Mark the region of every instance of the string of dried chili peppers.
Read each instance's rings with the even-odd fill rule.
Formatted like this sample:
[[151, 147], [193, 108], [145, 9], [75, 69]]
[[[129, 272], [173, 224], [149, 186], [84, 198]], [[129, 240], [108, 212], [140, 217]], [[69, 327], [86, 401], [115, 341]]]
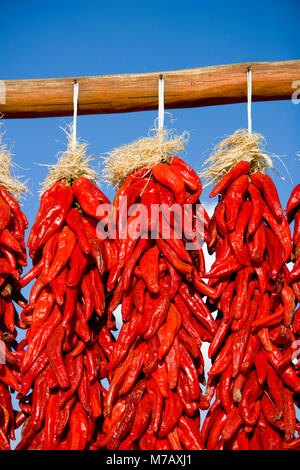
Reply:
[[211, 240], [209, 244], [210, 252], [217, 255], [209, 273], [203, 273], [216, 291], [220, 285], [226, 286], [218, 299], [216, 322], [218, 326], [209, 347], [209, 356], [212, 360], [206, 391], [207, 400], [214, 400], [204, 421], [201, 432], [206, 449], [274, 450], [288, 448], [292, 443], [299, 425], [296, 420], [295, 403], [299, 399], [300, 381], [293, 364], [285, 362], [285, 355], [295, 340], [294, 327], [295, 295], [289, 284], [290, 275], [286, 263], [291, 259], [292, 243], [289, 225], [283, 213], [275, 185], [269, 176], [259, 172], [251, 174], [249, 162], [241, 161], [215, 186], [209, 197], [220, 196], [210, 223]]
[[95, 428], [101, 425], [104, 398], [106, 391], [100, 381], [108, 376], [107, 364], [113, 348], [114, 340], [109, 329], [114, 324], [107, 325], [105, 284], [107, 275], [117, 259], [117, 249], [114, 241], [98, 238], [97, 225], [102, 223], [98, 214], [99, 207], [110, 202], [95, 185], [84, 177], [79, 177], [70, 184], [63, 180], [58, 181], [42, 195], [39, 209], [28, 239], [29, 253], [34, 266], [20, 281], [19, 285], [23, 287], [34, 280], [28, 304], [21, 313], [21, 318], [28, 328], [25, 339], [18, 350], [21, 360], [21, 388], [18, 396], [21, 410], [17, 418], [20, 425], [23, 421], [22, 438], [16, 449], [37, 449], [48, 450], [61, 449], [76, 450], [89, 449], [94, 440]]
[[25, 235], [25, 230], [28, 225], [26, 217], [21, 210], [19, 204], [13, 196], [5, 189], [3, 185], [0, 185], [0, 307], [1, 311], [0, 324], [0, 425], [0, 450], [10, 450], [10, 439], [15, 440], [15, 429], [17, 426], [17, 413], [13, 408], [11, 392], [20, 392], [19, 379], [19, 359], [17, 338], [17, 332], [16, 328], [24, 328], [24, 324], [20, 321], [14, 302], [22, 308], [26, 306], [26, 301], [20, 293], [19, 279], [23, 269], [27, 264], [26, 248], [24, 239]]
[[[292, 323], [291, 325], [292, 333], [295, 337], [295, 341], [286, 345], [280, 365], [281, 369], [283, 370], [293, 364], [298, 377], [300, 373], [299, 349], [300, 347], [300, 310], [299, 306], [300, 300], [300, 222], [300, 184], [297, 184], [293, 190], [288, 201], [286, 209], [286, 216], [290, 225], [294, 221], [293, 236], [293, 247], [291, 255], [291, 260], [294, 263], [289, 276], [289, 285], [293, 292], [291, 296], [295, 299], [296, 305]], [[299, 436], [300, 427], [298, 423], [296, 423], [296, 429], [299, 435], [285, 444], [287, 449], [300, 449], [300, 434]], [[300, 402], [299, 395], [294, 397], [294, 401], [297, 407], [300, 408]]]
[[[204, 448], [199, 430], [200, 426], [199, 404], [203, 399], [200, 383], [204, 383], [204, 363], [201, 351], [201, 342], [211, 340], [218, 327], [202, 298], [208, 294], [211, 298], [218, 296], [215, 290], [200, 279], [199, 272], [206, 269], [201, 244], [196, 242], [198, 232], [197, 221], [202, 224], [205, 240], [209, 238], [208, 230], [209, 218], [199, 200], [202, 189], [201, 181], [197, 175], [187, 164], [177, 157], [172, 157], [165, 162], [156, 164], [151, 168], [143, 167], [131, 174], [119, 189], [113, 203], [113, 211], [120, 243], [118, 262], [111, 271], [108, 280], [108, 291], [115, 291], [107, 312], [111, 313], [121, 304], [123, 324], [113, 350], [108, 366], [112, 377], [104, 405], [105, 420], [93, 448], [154, 450], [181, 449], [195, 450]], [[139, 212], [131, 211], [135, 204], [141, 204], [140, 211], [146, 207], [148, 216], [139, 217]], [[195, 241], [192, 251], [186, 248], [189, 241]], [[122, 207], [122, 197], [127, 199], [127, 208]], [[122, 238], [121, 234], [124, 227], [127, 235]], [[184, 230], [179, 224], [184, 219]]]

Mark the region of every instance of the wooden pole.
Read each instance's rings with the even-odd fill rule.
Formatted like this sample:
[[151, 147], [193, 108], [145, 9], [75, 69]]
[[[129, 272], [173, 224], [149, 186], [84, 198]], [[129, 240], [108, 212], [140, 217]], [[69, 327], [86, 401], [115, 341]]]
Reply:
[[5, 119], [12, 118], [30, 118], [64, 116], [73, 115], [73, 85], [75, 78], [79, 84], [79, 92], [78, 115], [133, 112], [158, 109], [158, 84], [159, 76], [163, 75], [165, 86], [165, 108], [169, 109], [207, 106], [245, 102], [247, 98], [247, 68], [251, 67], [252, 79], [253, 101], [287, 100], [292, 98], [292, 94], [295, 90], [295, 81], [300, 80], [300, 59], [291, 61], [246, 63], [223, 65], [175, 71], [151, 73], [62, 78], [52, 79], [12, 80], [0, 81], [0, 111]]

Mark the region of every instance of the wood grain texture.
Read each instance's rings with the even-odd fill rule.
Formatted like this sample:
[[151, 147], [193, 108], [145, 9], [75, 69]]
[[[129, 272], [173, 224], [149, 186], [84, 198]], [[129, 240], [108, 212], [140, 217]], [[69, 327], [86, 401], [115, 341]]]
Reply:
[[289, 61], [244, 63], [214, 66], [191, 69], [150, 73], [44, 79], [0, 81], [0, 111], [5, 119], [12, 118], [30, 118], [64, 116], [73, 115], [73, 86], [75, 78], [79, 84], [79, 96], [78, 115], [133, 112], [158, 109], [158, 82], [160, 74], [164, 76], [165, 96], [165, 109], [186, 108], [217, 105], [246, 102], [247, 98], [247, 68], [251, 66], [252, 76], [253, 101], [287, 100], [291, 98], [294, 91], [293, 84], [296, 80], [300, 80], [300, 59]]

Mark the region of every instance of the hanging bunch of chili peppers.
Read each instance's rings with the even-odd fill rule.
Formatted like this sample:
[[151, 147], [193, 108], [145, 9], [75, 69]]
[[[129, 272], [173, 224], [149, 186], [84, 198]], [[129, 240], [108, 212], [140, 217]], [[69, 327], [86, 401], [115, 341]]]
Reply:
[[3, 185], [0, 185], [0, 304], [1, 311], [0, 326], [0, 409], [0, 450], [10, 450], [10, 440], [15, 439], [16, 413], [13, 409], [11, 397], [11, 391], [20, 392], [19, 379], [19, 357], [16, 351], [18, 347], [16, 327], [22, 328], [25, 326], [20, 321], [14, 302], [22, 308], [27, 304], [20, 292], [19, 279], [23, 269], [27, 264], [26, 248], [24, 238], [26, 229], [28, 225], [27, 219], [21, 210], [19, 204], [13, 196], [5, 189]]
[[[158, 163], [150, 169], [144, 167], [131, 174], [119, 189], [113, 203], [113, 210], [120, 242], [118, 262], [111, 271], [108, 280], [108, 291], [115, 290], [108, 311], [112, 312], [121, 304], [123, 324], [113, 349], [108, 368], [113, 374], [104, 404], [105, 420], [93, 448], [150, 450], [155, 449], [203, 449], [200, 428], [199, 402], [203, 399], [200, 384], [204, 382], [204, 363], [201, 351], [202, 341], [209, 341], [217, 331], [217, 325], [203, 300], [203, 295], [216, 296], [216, 291], [199, 279], [199, 271], [205, 270], [204, 258], [201, 244], [196, 242], [197, 231], [196, 222], [200, 220], [203, 227], [204, 237], [207, 241], [209, 218], [199, 201], [202, 189], [201, 181], [197, 175], [187, 164], [177, 157], [172, 157], [164, 163]], [[129, 209], [138, 203], [147, 208], [148, 217], [139, 217], [139, 211], [132, 213]], [[138, 236], [127, 236], [121, 239], [120, 234], [124, 226], [128, 235], [138, 232]], [[188, 251], [185, 244], [189, 241], [195, 241], [193, 250]], [[165, 216], [170, 231], [168, 235], [164, 232]], [[127, 208], [122, 208], [121, 199], [127, 197]], [[178, 220], [185, 220], [185, 228], [179, 228]], [[176, 205], [175, 209], [168, 219], [168, 209]], [[183, 218], [184, 210], [188, 212], [191, 218]], [[189, 226], [187, 220], [193, 221]]]
[[[298, 184], [293, 190], [287, 204], [286, 211], [286, 215], [287, 219], [290, 224], [294, 221], [293, 240], [293, 246], [291, 258], [294, 264], [289, 277], [289, 283], [294, 293], [295, 299], [298, 304], [298, 307], [295, 312], [291, 326], [293, 335], [295, 336], [295, 340], [286, 345], [280, 365], [282, 371], [293, 363], [298, 377], [300, 373], [299, 351], [300, 343], [300, 310], [299, 306], [300, 300], [300, 185]], [[298, 437], [285, 445], [289, 449], [300, 449], [300, 439], [299, 435], [300, 427], [298, 422], [296, 428], [298, 432]], [[294, 398], [297, 407], [300, 407], [299, 395]]]
[[105, 285], [107, 274], [118, 258], [115, 241], [100, 239], [97, 234], [97, 224], [102, 224], [97, 212], [100, 206], [109, 202], [99, 189], [85, 177], [79, 177], [70, 183], [60, 179], [42, 195], [39, 209], [28, 239], [29, 254], [33, 262], [33, 268], [20, 280], [19, 285], [23, 287], [34, 280], [28, 304], [21, 313], [21, 318], [28, 328], [26, 337], [18, 348], [21, 359], [21, 387], [19, 395], [19, 405], [21, 409], [17, 417], [19, 426], [23, 421], [22, 438], [16, 449], [40, 449], [44, 450], [63, 449], [77, 450], [88, 449], [93, 441], [96, 426], [100, 425], [106, 391], [100, 381], [108, 376], [107, 363], [113, 348], [113, 338], [107, 326]]
[[[290, 283], [295, 295], [298, 302], [300, 302], [300, 185], [297, 185], [293, 190], [287, 204], [286, 213], [287, 219], [290, 224], [294, 221], [293, 248], [291, 257], [294, 262], [293, 268], [290, 274]], [[295, 313], [294, 322], [298, 317], [299, 313]]]
[[218, 326], [209, 347], [209, 356], [212, 361], [205, 395], [207, 400], [215, 398], [204, 421], [201, 432], [206, 449], [244, 450], [281, 449], [290, 447], [300, 424], [296, 422], [295, 404], [299, 398], [300, 380], [292, 363], [285, 363], [285, 351], [290, 348], [295, 338], [294, 327], [295, 295], [289, 284], [289, 271], [286, 264], [290, 259], [292, 243], [289, 225], [283, 213], [275, 185], [269, 176], [259, 172], [251, 173], [249, 162], [241, 161], [215, 186], [209, 197], [220, 196], [210, 223], [210, 235], [209, 248], [211, 253], [215, 252], [216, 258], [209, 273], [202, 273], [216, 290], [222, 284], [222, 292], [218, 300], [216, 321]]

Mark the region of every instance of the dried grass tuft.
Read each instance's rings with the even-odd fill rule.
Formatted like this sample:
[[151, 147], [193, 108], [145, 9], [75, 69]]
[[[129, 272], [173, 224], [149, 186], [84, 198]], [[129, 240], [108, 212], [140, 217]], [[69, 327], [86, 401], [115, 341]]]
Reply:
[[18, 179], [14, 174], [14, 169], [18, 166], [13, 163], [12, 158], [12, 153], [8, 150], [7, 145], [2, 142], [2, 139], [5, 133], [3, 130], [0, 134], [0, 185], [4, 186], [7, 191], [17, 200], [20, 200], [23, 195], [28, 191], [26, 184]]
[[96, 184], [97, 178], [97, 173], [90, 165], [90, 161], [97, 159], [92, 157], [92, 155], [87, 156], [86, 152], [88, 145], [86, 142], [77, 140], [73, 144], [72, 137], [72, 125], [70, 125], [68, 130], [62, 129], [67, 135], [67, 149], [63, 152], [59, 152], [57, 156], [57, 162], [52, 165], [41, 165], [49, 167], [49, 172], [45, 180], [42, 184], [42, 188], [39, 195], [41, 195], [59, 180], [64, 180], [71, 183], [78, 177], [84, 177]]
[[202, 178], [205, 178], [206, 182], [205, 187], [211, 184], [216, 183], [222, 179], [239, 161], [244, 160], [250, 162], [251, 172], [265, 172], [267, 167], [276, 171], [273, 164], [272, 158], [280, 158], [275, 155], [265, 151], [266, 141], [264, 137], [258, 133], [253, 133], [249, 134], [247, 129], [239, 129], [231, 135], [226, 138], [214, 147], [212, 154], [203, 164], [203, 166], [207, 165], [207, 168], [198, 175]]
[[145, 166], [150, 168], [149, 173], [151, 173], [151, 168], [158, 163], [166, 160], [169, 156], [178, 154], [181, 151], [185, 151], [185, 146], [188, 140], [188, 133], [184, 132], [182, 135], [178, 135], [173, 131], [165, 129], [159, 130], [155, 129], [149, 132], [149, 136], [141, 138], [129, 144], [121, 146], [108, 153], [108, 156], [103, 158], [105, 167], [102, 172], [102, 177], [105, 182], [112, 184], [115, 189], [119, 188], [131, 173]]

